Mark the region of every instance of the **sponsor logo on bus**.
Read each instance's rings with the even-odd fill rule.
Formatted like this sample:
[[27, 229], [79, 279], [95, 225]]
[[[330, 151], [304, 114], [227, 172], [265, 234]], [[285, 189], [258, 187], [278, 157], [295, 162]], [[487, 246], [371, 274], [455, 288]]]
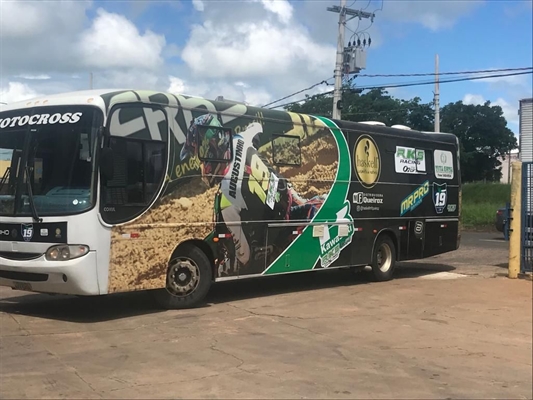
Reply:
[[244, 142], [241, 138], [237, 142], [235, 156], [235, 160], [233, 164], [233, 167], [230, 180], [229, 189], [229, 193], [231, 197], [236, 198], [237, 186], [239, 176], [239, 172], [241, 165], [244, 146]]
[[21, 233], [24, 240], [25, 241], [29, 241], [32, 239], [33, 235], [33, 224], [21, 224]]
[[328, 227], [324, 230], [323, 235], [319, 237], [320, 243], [320, 257], [321, 265], [324, 269], [328, 267], [338, 259], [342, 250], [351, 243], [353, 232], [354, 234], [353, 220], [350, 215], [350, 205], [347, 199], [342, 209], [337, 214], [336, 224]]
[[435, 208], [436, 214], [442, 214], [447, 204], [447, 183], [441, 184], [433, 183], [433, 201]]
[[453, 156], [450, 151], [434, 150], [434, 163], [435, 177], [439, 179], [445, 179], [450, 180], [454, 178]]
[[414, 233], [416, 238], [421, 239], [423, 235], [424, 227], [424, 222], [422, 221], [416, 221], [415, 224], [414, 229]]
[[372, 193], [357, 192], [353, 193], [352, 202], [357, 205], [356, 207], [356, 211], [379, 211], [380, 209], [379, 205], [383, 205], [383, 194], [379, 193]]
[[379, 178], [381, 170], [381, 160], [379, 150], [373, 138], [367, 135], [361, 135], [358, 139], [355, 145], [354, 154], [354, 162], [356, 175], [364, 188], [371, 188], [375, 185]]
[[412, 211], [418, 207], [429, 192], [429, 181], [425, 181], [422, 185], [417, 188], [410, 194], [401, 202], [400, 212], [400, 216], [402, 216], [408, 212]]
[[400, 146], [396, 146], [395, 161], [395, 169], [396, 173], [409, 174], [425, 174], [426, 170], [425, 151], [422, 149], [418, 149], [407, 147]]

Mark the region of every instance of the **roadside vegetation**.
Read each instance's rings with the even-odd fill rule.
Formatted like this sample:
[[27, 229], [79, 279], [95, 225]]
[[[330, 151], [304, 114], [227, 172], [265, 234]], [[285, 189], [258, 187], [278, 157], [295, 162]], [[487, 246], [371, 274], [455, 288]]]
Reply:
[[497, 209], [501, 207], [505, 206], [506, 202], [510, 202], [510, 185], [498, 183], [465, 183], [462, 187], [462, 225], [463, 229], [470, 229], [483, 230], [487, 229], [494, 230], [494, 224]]

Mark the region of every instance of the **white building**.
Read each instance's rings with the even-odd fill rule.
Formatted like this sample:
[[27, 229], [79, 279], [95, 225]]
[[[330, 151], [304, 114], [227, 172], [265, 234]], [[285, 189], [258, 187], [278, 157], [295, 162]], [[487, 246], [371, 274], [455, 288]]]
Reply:
[[533, 98], [519, 99], [519, 108], [518, 112], [519, 118], [519, 135], [518, 140], [519, 146], [519, 150], [513, 150], [510, 158], [507, 154], [504, 160], [501, 156], [498, 160], [502, 163], [501, 168], [502, 176], [500, 182], [503, 183], [511, 183], [512, 171], [510, 165], [513, 161], [533, 162]]
[[501, 162], [501, 171], [502, 175], [499, 183], [511, 183], [512, 171], [511, 167], [512, 163], [520, 159], [519, 155], [519, 151], [517, 149], [511, 151], [511, 155], [506, 155], [504, 160], [502, 156], [497, 159]]
[[520, 161], [525, 162], [533, 162], [533, 98], [527, 98], [519, 101], [520, 104], [518, 113], [519, 115], [519, 127]]

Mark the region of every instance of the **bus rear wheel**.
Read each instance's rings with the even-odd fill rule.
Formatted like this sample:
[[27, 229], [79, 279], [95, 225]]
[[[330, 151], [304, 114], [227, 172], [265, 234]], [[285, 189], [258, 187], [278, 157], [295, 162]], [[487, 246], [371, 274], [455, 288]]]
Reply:
[[380, 235], [375, 243], [371, 267], [374, 278], [377, 281], [387, 281], [392, 279], [395, 270], [396, 252], [396, 248], [390, 236], [386, 235]]
[[197, 306], [206, 296], [210, 288], [212, 281], [212, 274], [211, 265], [207, 256], [198, 247], [190, 245], [186, 245], [171, 258], [168, 266], [166, 280], [166, 287], [155, 291], [155, 301], [162, 307], [166, 309], [178, 309], [191, 308]]

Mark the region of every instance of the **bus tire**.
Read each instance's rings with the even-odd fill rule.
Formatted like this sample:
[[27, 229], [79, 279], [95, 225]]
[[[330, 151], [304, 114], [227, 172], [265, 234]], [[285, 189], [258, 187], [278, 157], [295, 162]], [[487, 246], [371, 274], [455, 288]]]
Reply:
[[385, 234], [379, 236], [376, 241], [374, 247], [371, 267], [373, 276], [375, 281], [387, 281], [392, 279], [394, 274], [396, 257], [396, 249], [393, 241], [389, 235]]
[[211, 286], [213, 273], [210, 261], [204, 252], [197, 247], [192, 245], [184, 245], [173, 257], [170, 261], [167, 269], [166, 284], [165, 288], [154, 291], [155, 299], [160, 306], [166, 309], [179, 309], [192, 308], [198, 305], [206, 296]]

